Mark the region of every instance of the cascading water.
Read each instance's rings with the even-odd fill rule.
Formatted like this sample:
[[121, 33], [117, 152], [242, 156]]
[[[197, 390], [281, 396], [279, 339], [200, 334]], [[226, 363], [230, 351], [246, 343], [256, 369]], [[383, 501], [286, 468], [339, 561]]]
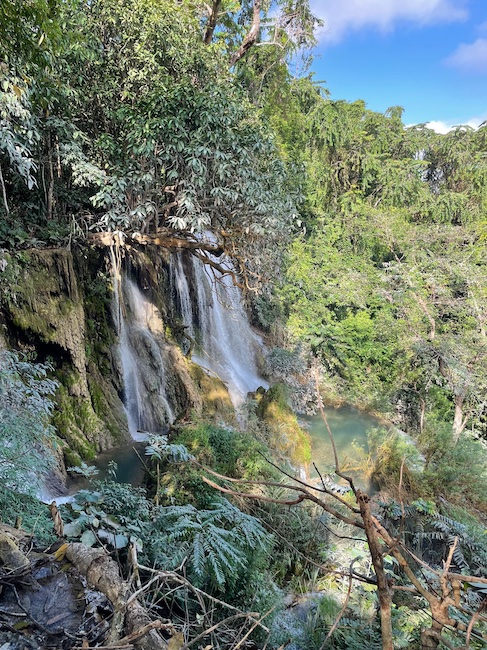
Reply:
[[119, 338], [119, 350], [124, 388], [124, 401], [130, 434], [134, 440], [147, 440], [148, 432], [153, 433], [162, 432], [174, 419], [174, 413], [166, 394], [166, 362], [163, 338], [163, 324], [157, 308], [147, 300], [136, 284], [127, 278], [122, 278], [120, 270], [121, 266], [116, 249], [112, 248], [110, 252], [114, 279], [114, 299], [113, 312]]
[[[226, 383], [233, 405], [237, 408], [243, 404], [249, 392], [254, 391], [260, 386], [269, 386], [259, 375], [256, 359], [262, 344], [258, 337], [251, 329], [247, 315], [244, 309], [240, 289], [234, 286], [229, 275], [210, 275], [204, 263], [193, 257], [183, 258], [184, 253], [175, 253], [172, 258], [171, 271], [172, 283], [179, 312], [187, 334], [197, 341], [198, 345], [192, 356], [193, 361], [216, 375]], [[189, 283], [186, 270], [193, 279]]]

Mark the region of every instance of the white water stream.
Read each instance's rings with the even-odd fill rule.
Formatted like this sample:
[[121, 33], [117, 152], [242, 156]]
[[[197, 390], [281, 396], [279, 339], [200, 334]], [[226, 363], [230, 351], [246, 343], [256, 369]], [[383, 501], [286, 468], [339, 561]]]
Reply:
[[[257, 366], [257, 356], [262, 346], [262, 342], [252, 329], [243, 305], [241, 290], [234, 286], [229, 275], [222, 275], [215, 271], [214, 277], [204, 263], [191, 256], [184, 259], [182, 253], [176, 253], [172, 255], [171, 270], [171, 282], [183, 324], [187, 333], [199, 344], [192, 355], [192, 360], [221, 379], [227, 386], [234, 407], [238, 409], [245, 401], [248, 393], [254, 391], [260, 386], [269, 387], [260, 375]], [[227, 260], [224, 264], [231, 268]], [[190, 273], [191, 280], [187, 281]]]
[[[181, 252], [172, 255], [170, 278], [171, 287], [177, 310], [189, 336], [199, 343], [191, 358], [208, 372], [220, 378], [227, 386], [233, 405], [237, 409], [245, 402], [248, 393], [256, 390], [260, 386], [267, 388], [268, 384], [260, 377], [256, 359], [262, 348], [262, 341], [252, 330], [244, 307], [240, 290], [233, 285], [230, 276], [211, 275], [204, 264], [191, 256], [184, 258]], [[124, 391], [124, 402], [130, 435], [134, 441], [145, 442], [150, 433], [162, 432], [175, 420], [175, 414], [167, 394], [166, 378], [170, 370], [167, 348], [164, 338], [164, 324], [157, 308], [146, 297], [136, 284], [121, 272], [120, 248], [112, 247], [110, 253], [113, 282], [113, 316], [118, 336], [118, 348]], [[127, 455], [129, 468], [123, 480], [130, 480], [131, 465], [137, 466], [138, 462], [130, 446], [126, 451], [121, 450], [119, 461], [125, 462]], [[100, 457], [112, 458], [116, 450], [110, 450]]]
[[134, 282], [121, 276], [114, 250], [111, 250], [114, 285], [114, 317], [119, 338], [119, 350], [124, 388], [124, 405], [126, 410], [129, 429], [132, 438], [137, 441], [147, 440], [148, 432], [157, 433], [174, 421], [175, 415], [166, 395], [166, 359], [163, 341], [163, 322], [157, 309], [143, 294]]

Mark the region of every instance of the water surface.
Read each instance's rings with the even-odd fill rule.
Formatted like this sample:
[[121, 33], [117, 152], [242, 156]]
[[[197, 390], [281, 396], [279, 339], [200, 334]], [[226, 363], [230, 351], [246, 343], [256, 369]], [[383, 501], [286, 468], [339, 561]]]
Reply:
[[[352, 473], [358, 485], [364, 489], [369, 489], [370, 487], [361, 470], [361, 460], [368, 451], [367, 440], [367, 431], [381, 424], [379, 420], [370, 415], [349, 406], [344, 406], [339, 408], [325, 408], [325, 415], [334, 438], [341, 470]], [[312, 416], [299, 415], [299, 419], [311, 438], [312, 460], [322, 475], [332, 474], [333, 480], [337, 480], [334, 474], [335, 461], [332, 447], [327, 429], [321, 415], [318, 413]], [[309, 469], [311, 478], [317, 478], [318, 474], [312, 464]]]
[[[114, 480], [120, 483], [126, 483], [136, 486], [140, 486], [143, 482], [145, 470], [140, 458], [146, 462], [145, 453], [146, 443], [134, 442], [132, 444], [108, 450], [100, 453], [92, 463], [98, 471], [97, 475], [93, 477], [96, 480], [102, 480], [108, 477], [109, 462], [114, 461], [117, 465], [117, 471]], [[92, 487], [91, 479], [75, 475], [68, 479], [67, 486], [69, 493], [73, 494], [81, 489], [88, 489]]]

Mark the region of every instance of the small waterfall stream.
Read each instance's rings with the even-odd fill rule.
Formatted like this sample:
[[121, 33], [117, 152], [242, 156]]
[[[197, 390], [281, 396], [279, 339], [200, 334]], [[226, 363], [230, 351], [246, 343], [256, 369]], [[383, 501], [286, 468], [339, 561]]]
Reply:
[[[252, 329], [243, 305], [241, 290], [234, 286], [229, 275], [220, 276], [217, 272], [213, 278], [205, 264], [192, 256], [183, 257], [184, 253], [176, 253], [172, 255], [171, 272], [171, 282], [175, 295], [176, 302], [186, 331], [198, 344], [192, 355], [192, 360], [221, 379], [227, 386], [234, 407], [238, 408], [244, 403], [248, 392], [254, 391], [260, 386], [268, 387], [267, 383], [260, 377], [256, 360], [258, 351], [262, 346], [262, 342]], [[188, 282], [188, 273], [192, 278], [192, 282]], [[230, 264], [227, 260], [224, 264]]]
[[124, 389], [124, 401], [130, 433], [135, 441], [147, 440], [148, 432], [157, 433], [162, 431], [176, 418], [166, 394], [166, 358], [163, 339], [163, 323], [157, 308], [149, 302], [134, 282], [121, 275], [119, 262], [116, 258], [116, 254], [112, 247], [110, 252], [114, 279], [114, 297], [113, 312], [119, 338], [119, 351]]

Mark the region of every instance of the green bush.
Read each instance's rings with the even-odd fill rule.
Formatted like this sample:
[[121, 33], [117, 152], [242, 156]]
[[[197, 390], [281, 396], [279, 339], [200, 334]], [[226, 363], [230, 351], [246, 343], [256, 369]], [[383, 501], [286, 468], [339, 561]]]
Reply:
[[[265, 479], [276, 478], [276, 470], [264, 459], [271, 455], [269, 449], [250, 435], [233, 429], [199, 422], [180, 431], [173, 440], [173, 444], [182, 445], [201, 463], [208, 466], [218, 472], [234, 478], [266, 480]], [[161, 483], [165, 491], [162, 495], [163, 502], [173, 504], [183, 504], [190, 503], [200, 508], [207, 508], [215, 498], [215, 490], [204, 483], [200, 478], [201, 471], [190, 464], [180, 464], [175, 472], [173, 465], [164, 464], [162, 474]]]
[[27, 532], [33, 535], [40, 546], [47, 546], [56, 539], [53, 529], [53, 523], [47, 506], [34, 497], [16, 492], [5, 486], [0, 486], [0, 520], [5, 523], [12, 526], [19, 525]]
[[378, 482], [380, 486], [388, 489], [391, 493], [395, 494], [400, 484], [402, 474], [402, 488], [412, 495], [418, 495], [418, 476], [423, 464], [421, 454], [410, 437], [395, 429], [387, 429], [379, 427], [368, 431], [369, 461], [368, 473], [372, 479]]

